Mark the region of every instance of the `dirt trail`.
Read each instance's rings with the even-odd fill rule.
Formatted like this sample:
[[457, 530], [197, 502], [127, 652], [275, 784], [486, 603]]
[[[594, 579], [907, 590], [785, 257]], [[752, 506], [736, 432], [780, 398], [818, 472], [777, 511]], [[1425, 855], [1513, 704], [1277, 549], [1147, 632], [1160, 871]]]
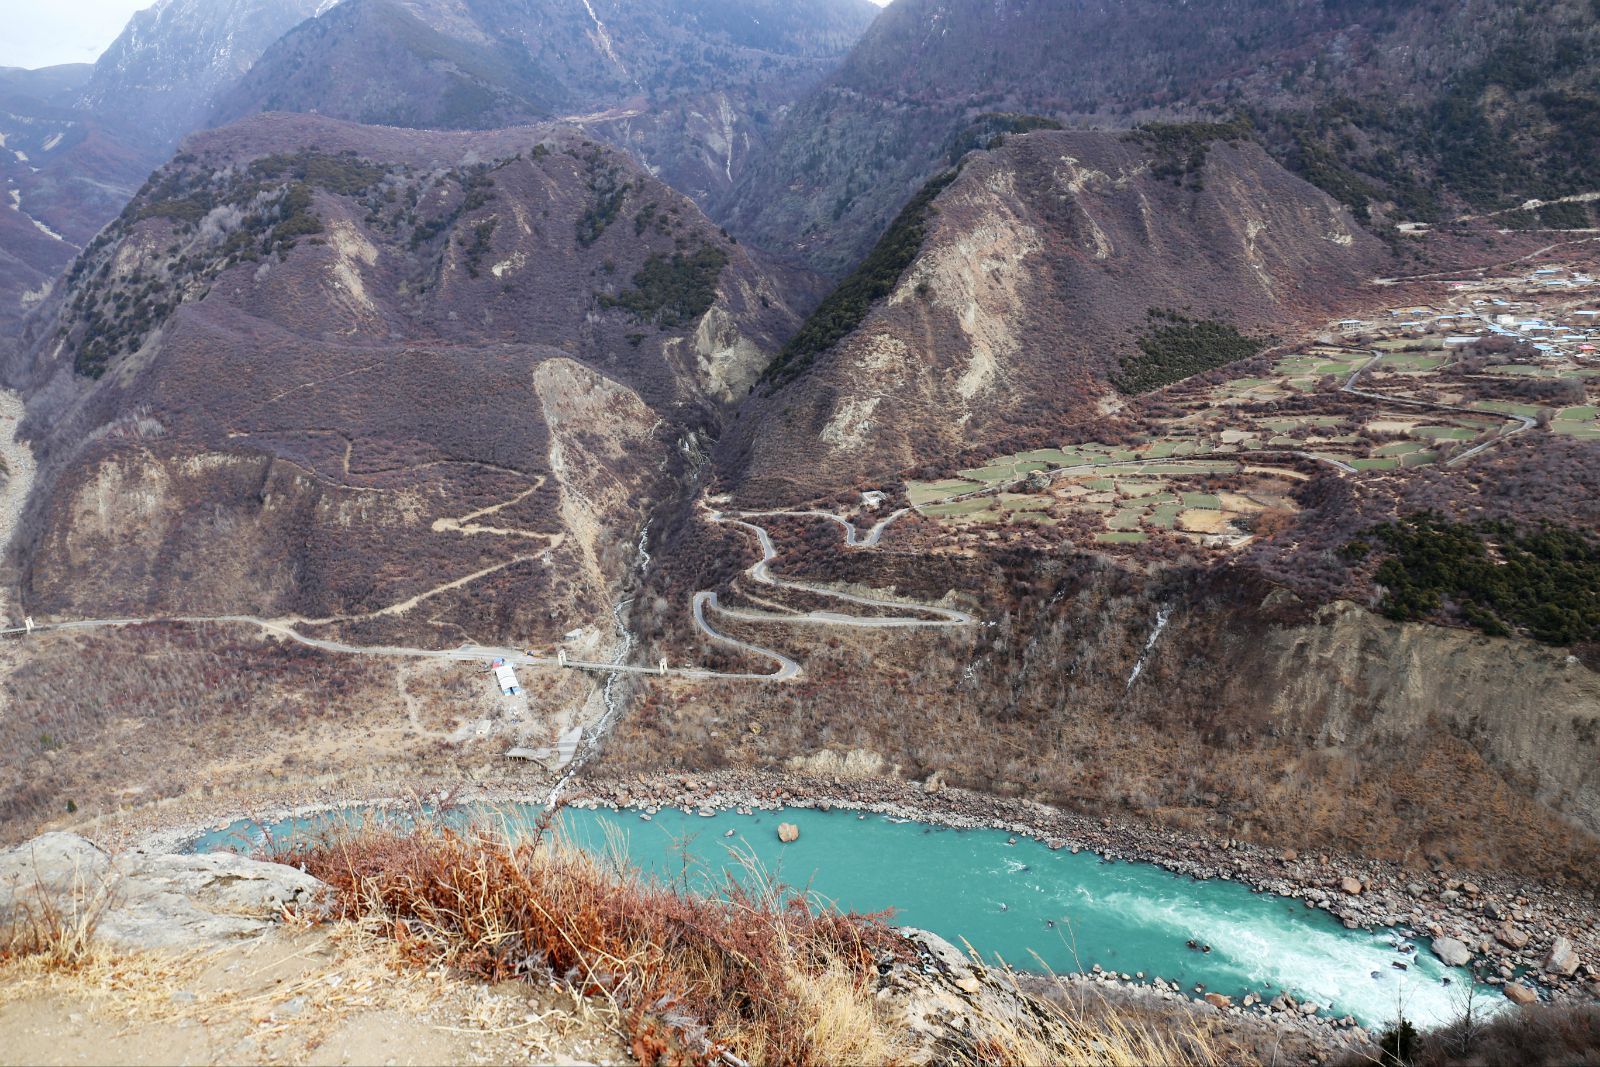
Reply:
[[600, 1063], [629, 1062], [608, 1008], [537, 983], [483, 984], [409, 966], [395, 944], [347, 922], [314, 929], [292, 926], [265, 936], [210, 949], [101, 955], [76, 972], [51, 972], [20, 962], [0, 970], [0, 1033], [4, 1034], [0, 1063], [277, 1064]]
[[434, 520], [431, 529], [435, 532], [455, 531], [466, 535], [487, 534], [502, 536], [547, 539], [555, 539], [552, 549], [558, 544], [564, 535], [482, 525], [472, 521], [493, 514], [518, 503], [537, 492], [547, 483], [547, 477], [539, 474], [534, 485], [499, 503], [484, 507], [457, 518], [442, 517]]

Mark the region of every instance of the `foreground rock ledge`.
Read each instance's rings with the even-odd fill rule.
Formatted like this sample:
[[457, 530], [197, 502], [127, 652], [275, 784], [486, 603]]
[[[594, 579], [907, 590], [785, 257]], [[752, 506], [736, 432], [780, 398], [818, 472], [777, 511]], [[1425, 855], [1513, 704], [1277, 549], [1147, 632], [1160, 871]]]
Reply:
[[320, 881], [292, 867], [253, 860], [225, 852], [202, 855], [127, 853], [114, 856], [79, 835], [54, 831], [0, 853], [0, 926], [26, 934], [29, 927], [50, 916], [69, 921], [92, 919], [97, 942], [124, 949], [186, 947], [257, 935], [281, 920], [289, 906], [314, 906], [325, 886]]

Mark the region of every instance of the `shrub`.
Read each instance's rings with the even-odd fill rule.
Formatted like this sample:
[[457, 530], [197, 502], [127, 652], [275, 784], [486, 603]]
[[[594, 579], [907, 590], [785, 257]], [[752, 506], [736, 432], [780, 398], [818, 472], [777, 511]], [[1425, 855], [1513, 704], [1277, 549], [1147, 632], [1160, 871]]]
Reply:
[[697, 321], [711, 306], [715, 298], [718, 279], [728, 260], [727, 252], [713, 245], [703, 243], [698, 250], [687, 256], [678, 251], [669, 257], [658, 254], [650, 257], [632, 279], [633, 287], [616, 296], [601, 295], [601, 307], [626, 309], [640, 322], [648, 321], [665, 328], [674, 328]]
[[[608, 997], [618, 1006], [639, 1061], [652, 1064], [674, 1050], [693, 1063], [732, 1049], [748, 1062], [872, 1062], [894, 1057], [888, 1038], [858, 1021], [872, 1013], [867, 987], [884, 955], [905, 954], [901, 943], [878, 918], [814, 910], [777, 886], [747, 887], [731, 877], [718, 887], [722, 897], [702, 896], [641, 879], [636, 873], [609, 870], [593, 857], [560, 844], [542, 824], [514, 842], [486, 831], [461, 833], [430, 826], [408, 832], [372, 827], [348, 837], [281, 851], [274, 859], [298, 865], [333, 886], [337, 916], [384, 923], [418, 963], [446, 966], [490, 981], [555, 974], [586, 995]], [[847, 1015], [857, 1019], [854, 1025], [834, 1026]]]
[[1133, 394], [1148, 392], [1196, 374], [1254, 356], [1265, 346], [1264, 341], [1242, 335], [1233, 326], [1213, 320], [1192, 320], [1176, 312], [1152, 309], [1147, 313], [1151, 324], [1137, 342], [1141, 354], [1123, 358], [1119, 374], [1113, 376], [1113, 384], [1124, 393]]
[[863, 262], [828, 295], [763, 373], [763, 379], [776, 386], [802, 375], [818, 355], [827, 351], [859, 326], [874, 304], [891, 294], [921, 249], [935, 198], [959, 176], [959, 166], [930, 180], [904, 208]]

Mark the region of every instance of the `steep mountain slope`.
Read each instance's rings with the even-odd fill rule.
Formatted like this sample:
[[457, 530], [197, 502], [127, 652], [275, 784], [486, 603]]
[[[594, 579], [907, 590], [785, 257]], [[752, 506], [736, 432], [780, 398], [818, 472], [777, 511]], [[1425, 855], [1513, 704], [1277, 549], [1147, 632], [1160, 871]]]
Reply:
[[260, 613], [418, 639], [529, 639], [604, 616], [650, 503], [672, 493], [699, 436], [716, 429], [727, 401], [745, 391], [797, 319], [784, 302], [805, 280], [781, 279], [706, 221], [693, 205], [613, 152], [559, 128], [516, 128], [481, 134], [378, 130], [319, 117], [263, 116], [196, 138], [89, 248], [32, 321], [11, 379], [28, 385], [42, 483], [21, 549], [28, 609], [39, 615], [96, 616], [126, 612]]
[[121, 172], [128, 161], [127, 150], [72, 106], [92, 73], [91, 65], [79, 64], [34, 70], [0, 69], [0, 224], [0, 336], [10, 337], [25, 302], [36, 303], [97, 226], [120, 209], [131, 189], [118, 193]]
[[132, 17], [123, 32], [95, 65], [0, 72], [0, 178], [13, 210], [0, 215], [0, 353], [11, 343], [18, 318], [39, 300], [67, 263], [129, 200], [146, 176], [166, 159], [179, 139], [197, 127], [214, 106], [216, 95], [240, 76], [270, 42], [316, 10], [321, 0], [162, 0]]
[[[1198, 320], [1215, 320], [1247, 335], [1263, 335], [1323, 316], [1384, 260], [1386, 252], [1338, 203], [1281, 168], [1250, 141], [1214, 139], [1188, 172], [1162, 178], [1163, 148], [1149, 139], [1123, 134], [1040, 131], [1011, 139], [1003, 148], [970, 156], [963, 170], [929, 205], [920, 247], [901, 275], [882, 279], [887, 296], [835, 343], [791, 344], [767, 380], [766, 393], [746, 406], [722, 454], [743, 494], [753, 500], [794, 500], [1037, 430], [1092, 418], [1119, 395], [1113, 381], [1156, 315], [1171, 309]], [[811, 337], [840, 313], [831, 297], [796, 341]], [[901, 240], [905, 217], [885, 242]]]
[[225, 122], [253, 112], [277, 110], [312, 112], [363, 122], [425, 128], [483, 129], [556, 115], [589, 116], [594, 132], [626, 145], [680, 188], [700, 195], [725, 188], [753, 145], [765, 137], [777, 113], [837, 63], [877, 11], [864, 0], [808, 0], [802, 3], [665, 0], [643, 3], [600, 0], [350, 0], [299, 27], [272, 48], [219, 106], [214, 121]]
[[265, 49], [295, 25], [326, 6], [325, 0], [162, 0], [135, 14], [117, 39], [100, 58], [79, 102], [81, 108], [117, 129], [136, 132], [145, 144], [165, 149], [202, 124], [215, 105], [216, 98], [249, 70]]
[[816, 264], [837, 271], [855, 259], [898, 206], [936, 166], [954, 137], [984, 112], [1032, 112], [1083, 124], [1125, 125], [1141, 119], [1247, 113], [1279, 160], [1372, 218], [1431, 218], [1463, 208], [1508, 207], [1530, 197], [1553, 197], [1592, 189], [1600, 104], [1600, 69], [1594, 62], [1600, 25], [1588, 0], [1470, 1], [1458, 4], [1321, 0], [1287, 6], [1259, 0], [1206, 4], [1145, 0], [1113, 5], [1035, 0], [901, 0], [888, 8], [832, 79], [795, 108], [779, 138], [717, 212], [729, 226], [775, 246], [803, 242]]

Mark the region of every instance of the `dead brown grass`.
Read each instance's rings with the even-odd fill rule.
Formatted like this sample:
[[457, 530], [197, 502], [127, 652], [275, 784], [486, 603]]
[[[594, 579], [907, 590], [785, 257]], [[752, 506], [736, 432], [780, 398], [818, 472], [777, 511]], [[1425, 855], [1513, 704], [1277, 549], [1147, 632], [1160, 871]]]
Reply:
[[[848, 915], [808, 906], [805, 897], [769, 880], [751, 863], [746, 878], [727, 877], [712, 896], [648, 880], [619, 863], [579, 851], [556, 838], [546, 823], [519, 837], [498, 829], [455, 830], [431, 825], [410, 831], [370, 825], [344, 836], [283, 850], [275, 858], [300, 865], [335, 888], [334, 917], [388, 933], [401, 957], [434, 974], [444, 970], [489, 981], [558, 979], [576, 994], [609, 1005], [610, 1024], [640, 1063], [831, 1064], [957, 1063], [1127, 1065], [1149, 1063], [1209, 1065], [1249, 1060], [1188, 1017], [1151, 1017], [1100, 1008], [1090, 1011], [1071, 995], [1043, 996], [1025, 991], [1021, 975], [993, 970], [984, 996], [971, 997], [921, 976], [910, 946], [878, 916]], [[941, 1032], [912, 1040], [900, 997], [880, 998], [884, 988], [897, 988], [944, 1020]], [[882, 974], [898, 961], [912, 986]]]
[[378, 919], [414, 961], [492, 980], [554, 974], [585, 994], [611, 1000], [636, 1058], [645, 1063], [703, 1061], [734, 1051], [743, 1060], [776, 1063], [895, 1062], [901, 1051], [874, 1018], [868, 997], [879, 961], [905, 951], [887, 927], [872, 918], [811, 910], [795, 896], [765, 882], [753, 890], [730, 878], [721, 887], [723, 899], [699, 896], [644, 880], [558, 842], [542, 828], [513, 842], [492, 831], [460, 832], [432, 826], [409, 832], [371, 826], [346, 838], [296, 849], [286, 857], [334, 887], [340, 917]]
[[36, 876], [32, 887], [22, 887], [0, 925], [0, 966], [23, 958], [48, 971], [71, 972], [83, 968], [95, 955], [94, 935], [101, 919], [114, 900], [116, 887], [103, 876], [92, 871], [76, 871], [71, 885], [60, 887], [45, 886], [43, 879]]

